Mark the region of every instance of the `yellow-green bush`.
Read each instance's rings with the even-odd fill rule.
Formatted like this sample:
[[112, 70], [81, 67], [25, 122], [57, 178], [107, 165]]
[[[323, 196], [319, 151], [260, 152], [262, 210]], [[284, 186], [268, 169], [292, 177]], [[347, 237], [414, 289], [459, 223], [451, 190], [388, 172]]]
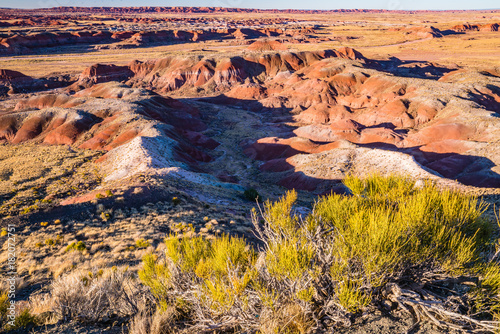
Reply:
[[264, 204], [265, 211], [264, 212], [264, 218], [268, 221], [272, 222], [269, 226], [278, 236], [283, 235], [285, 238], [289, 236], [294, 236], [298, 234], [297, 225], [297, 218], [293, 216], [291, 210], [297, 198], [297, 193], [293, 190], [286, 193], [281, 199], [274, 203], [268, 200]]
[[[297, 330], [297, 324], [281, 311], [289, 305], [296, 305], [297, 316], [302, 318], [299, 332], [306, 332], [314, 327], [310, 319], [330, 314], [333, 318], [361, 311], [375, 298], [387, 282], [397, 282], [401, 280], [417, 280], [424, 273], [437, 273], [451, 277], [464, 274], [480, 277], [480, 287], [464, 291], [476, 310], [484, 309], [490, 319], [500, 314], [500, 267], [496, 264], [488, 264], [485, 256], [492, 248], [492, 223], [483, 216], [486, 205], [475, 197], [451, 191], [441, 191], [429, 182], [415, 182], [405, 177], [372, 175], [364, 179], [349, 176], [344, 182], [353, 195], [345, 196], [332, 194], [318, 199], [311, 214], [303, 220], [293, 213], [298, 194], [292, 190], [276, 202], [265, 201], [260, 217], [255, 209], [252, 214], [257, 237], [262, 241], [261, 253], [256, 253], [242, 239], [223, 236], [210, 240], [201, 237], [187, 238], [167, 237], [165, 259], [161, 260], [153, 255], [145, 255], [140, 278], [162, 303], [174, 308], [179, 299], [185, 301], [184, 311], [187, 317], [202, 317], [203, 321], [211, 318], [214, 325], [223, 318], [238, 315], [240, 329], [284, 332]], [[186, 309], [197, 310], [188, 315]]]
[[8, 331], [13, 330], [27, 328], [35, 326], [39, 323], [38, 319], [34, 314], [33, 316], [28, 308], [24, 309], [16, 315], [12, 325], [9, 320], [7, 316], [9, 311], [10, 301], [8, 297], [8, 293], [0, 290], [0, 332], [3, 328]]
[[141, 248], [146, 248], [150, 246], [150, 243], [147, 241], [143, 239], [140, 239], [136, 240], [136, 247], [140, 249]]
[[365, 268], [365, 273], [369, 276], [378, 272], [384, 275], [406, 265], [440, 265], [447, 269], [461, 268], [475, 260], [484, 242], [488, 239], [490, 233], [487, 221], [480, 217], [485, 209], [484, 203], [478, 203], [476, 198], [449, 191], [442, 192], [429, 184], [420, 189], [415, 187], [413, 182], [393, 176], [387, 179], [387, 185], [383, 185], [384, 178], [373, 176], [364, 182], [364, 189], [351, 177], [346, 181], [346, 185], [356, 184], [353, 198], [334, 195], [325, 197], [316, 205], [314, 215], [330, 228], [343, 237], [337, 239], [335, 250], [340, 252], [340, 258], [356, 260]]
[[9, 306], [10, 306], [10, 302], [8, 297], [8, 293], [4, 291], [0, 291], [0, 327], [1, 329], [4, 325], [7, 319], [7, 315]]
[[469, 294], [469, 296], [473, 305], [473, 309], [478, 315], [491, 314], [496, 321], [500, 321], [500, 264], [496, 263], [488, 263], [488, 264], [478, 267], [480, 276], [479, 285], [473, 289]]
[[14, 322], [14, 326], [7, 325], [7, 330], [25, 329], [36, 326], [39, 322], [39, 321], [38, 317], [32, 314], [31, 314], [30, 310], [26, 308], [18, 314], [17, 314], [15, 319]]
[[139, 272], [139, 276], [143, 283], [149, 287], [158, 300], [164, 301], [176, 299], [175, 290], [177, 281], [174, 280], [174, 273], [176, 279], [183, 275], [198, 283], [203, 293], [204, 302], [212, 305], [212, 309], [222, 311], [231, 306], [233, 301], [239, 296], [251, 281], [252, 273], [250, 269], [254, 261], [254, 254], [242, 238], [234, 238], [224, 235], [214, 240], [206, 239], [202, 237], [181, 238], [171, 235], [165, 239], [166, 248], [165, 252], [166, 260], [161, 260], [150, 253], [143, 258], [143, 269]]
[[339, 303], [343, 307], [349, 312], [355, 313], [361, 309], [369, 304], [371, 300], [370, 295], [360, 290], [360, 285], [352, 281], [347, 280], [340, 282], [337, 286], [336, 293]]
[[314, 257], [315, 251], [312, 245], [297, 237], [289, 240], [284, 240], [275, 243], [271, 243], [269, 250], [266, 255], [266, 265], [271, 275], [277, 278], [283, 279], [286, 278], [293, 280], [297, 280], [304, 276], [305, 273], [313, 269], [312, 261]]
[[70, 244], [66, 247], [66, 252], [74, 251], [78, 251], [82, 252], [86, 250], [87, 248], [84, 242], [83, 241], [79, 241], [75, 243], [74, 242]]
[[170, 278], [170, 272], [164, 262], [159, 262], [157, 256], [151, 254], [147, 254], [142, 258], [143, 264], [143, 269], [139, 271], [138, 275], [142, 282], [151, 289], [152, 293], [159, 299], [163, 299], [163, 298], [167, 293], [170, 286], [169, 282]]

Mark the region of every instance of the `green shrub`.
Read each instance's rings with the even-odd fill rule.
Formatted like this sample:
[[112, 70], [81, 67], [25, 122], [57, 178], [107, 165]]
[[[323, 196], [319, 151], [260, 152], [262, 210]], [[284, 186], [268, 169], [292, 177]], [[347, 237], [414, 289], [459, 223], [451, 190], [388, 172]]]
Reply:
[[253, 260], [253, 252], [247, 247], [246, 243], [243, 239], [224, 235], [211, 241], [211, 250], [208, 258], [203, 260], [207, 261], [212, 269], [214, 275], [218, 277], [223, 277], [229, 275], [229, 271], [230, 267], [238, 267], [244, 272], [251, 264]]
[[0, 294], [0, 332], [3, 328], [8, 331], [14, 330], [25, 329], [35, 326], [40, 322], [37, 316], [31, 314], [30, 310], [27, 308], [23, 309], [19, 314], [16, 314], [13, 325], [9, 323], [10, 321], [7, 316], [9, 311], [10, 301], [8, 297], [8, 293], [2, 291]]
[[[236, 302], [239, 302], [245, 290], [255, 276], [255, 272], [252, 268], [255, 260], [254, 253], [246, 244], [243, 239], [230, 237], [225, 235], [213, 240], [206, 239], [202, 237], [180, 238], [170, 235], [165, 241], [166, 248], [165, 253], [166, 257], [164, 261], [150, 254], [143, 257], [143, 269], [138, 272], [141, 280], [157, 298], [159, 305], [163, 305], [167, 302], [178, 306], [179, 291], [184, 292], [186, 281], [198, 283], [199, 289], [195, 298], [213, 316], [220, 316], [232, 308]], [[186, 304], [181, 312], [186, 313]], [[192, 295], [188, 300], [192, 300]]]
[[179, 266], [183, 271], [193, 273], [204, 272], [204, 266], [210, 271], [210, 275], [214, 275], [219, 276], [227, 274], [228, 264], [246, 269], [251, 262], [253, 257], [253, 252], [248, 249], [244, 240], [240, 238], [235, 238], [224, 235], [214, 240], [210, 240], [200, 236], [192, 238], [185, 237], [180, 239], [172, 235], [165, 239], [166, 249], [166, 255], [174, 264]]
[[314, 214], [315, 219], [320, 219], [327, 229], [332, 229], [343, 238], [337, 238], [333, 251], [342, 262], [357, 263], [365, 278], [373, 279], [373, 283], [381, 284], [383, 277], [395, 275], [407, 268], [422, 266], [438, 266], [449, 272], [462, 269], [474, 262], [487, 242], [491, 233], [489, 222], [482, 218], [485, 207], [484, 203], [478, 202], [477, 198], [450, 191], [441, 191], [429, 184], [420, 189], [414, 187], [414, 182], [394, 176], [385, 179], [379, 176], [370, 176], [364, 183], [364, 189], [352, 178], [346, 179], [346, 185], [354, 184], [353, 197], [344, 197], [337, 195], [327, 196], [317, 203]]
[[341, 282], [337, 286], [336, 296], [338, 299], [340, 304], [346, 311], [354, 313], [359, 311], [365, 307], [369, 304], [371, 300], [370, 295], [365, 293], [361, 290], [359, 285], [352, 281], [347, 280]]
[[26, 308], [18, 314], [17, 314], [15, 319], [14, 322], [14, 326], [7, 326], [7, 330], [26, 329], [36, 326], [39, 322], [39, 321], [38, 317], [32, 314], [31, 314], [30, 310]]
[[166, 255], [174, 264], [179, 266], [184, 272], [194, 272], [197, 266], [202, 259], [208, 258], [211, 250], [211, 244], [210, 240], [206, 239], [201, 236], [192, 238], [179, 238], [171, 235], [165, 239], [166, 249]]
[[57, 243], [53, 240], [55, 239], [50, 238], [48, 239], [47, 239], [43, 242], [47, 245], [49, 246], [53, 246]]
[[78, 251], [82, 252], [86, 250], [87, 248], [84, 242], [82, 241], [77, 241], [79, 242], [75, 243], [74, 242], [68, 245], [66, 249], [66, 252], [73, 251]]
[[7, 320], [8, 309], [10, 305], [10, 301], [8, 297], [8, 293], [4, 291], [0, 291], [0, 329], [3, 327]]
[[140, 249], [142, 248], [146, 248], [150, 246], [150, 243], [147, 241], [143, 239], [140, 239], [136, 240], [136, 247]]
[[249, 200], [254, 202], [260, 198], [261, 198], [259, 194], [256, 189], [252, 188], [250, 188], [245, 190], [243, 195], [245, 199]]
[[293, 190], [286, 193], [285, 196], [276, 202], [265, 201], [264, 206], [264, 218], [268, 223], [271, 230], [280, 238], [293, 238], [301, 234], [297, 228], [298, 220], [296, 216], [292, 216], [292, 208], [297, 198], [297, 194], [295, 190]]
[[111, 215], [107, 212], [101, 212], [100, 216], [103, 221], [107, 222], [111, 217]]
[[159, 300], [163, 300], [167, 294], [170, 287], [170, 272], [168, 268], [164, 262], [159, 262], [157, 256], [151, 254], [146, 254], [142, 260], [143, 264], [143, 268], [138, 273], [139, 277], [144, 284], [149, 287], [151, 291]]
[[297, 238], [298, 239], [284, 240], [270, 244], [269, 249], [266, 255], [266, 265], [270, 274], [274, 277], [281, 279], [287, 278], [292, 280], [296, 280], [304, 276], [309, 270], [313, 270], [312, 263], [315, 251], [312, 245], [304, 241]]

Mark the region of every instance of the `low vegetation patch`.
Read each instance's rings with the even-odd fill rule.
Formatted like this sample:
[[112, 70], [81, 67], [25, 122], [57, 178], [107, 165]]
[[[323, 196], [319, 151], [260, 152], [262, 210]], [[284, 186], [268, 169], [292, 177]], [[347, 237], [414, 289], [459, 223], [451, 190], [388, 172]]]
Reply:
[[22, 329], [30, 329], [39, 324], [40, 324], [40, 319], [36, 316], [32, 314], [28, 308], [18, 309], [14, 317], [10, 309], [11, 305], [8, 292], [0, 291], [0, 332], [7, 331], [17, 330]]
[[135, 246], [140, 249], [141, 248], [146, 248], [150, 246], [150, 243], [147, 241], [143, 239], [138, 239], [137, 241], [136, 239], [136, 242]]
[[244, 198], [250, 201], [254, 201], [253, 202], [259, 199], [260, 197], [260, 196], [256, 189], [252, 188], [248, 188], [250, 189], [246, 189], [243, 194]]
[[441, 327], [492, 330], [498, 329], [498, 290], [500, 286], [500, 266], [490, 257], [495, 248], [492, 236], [493, 224], [483, 216], [486, 206], [476, 198], [450, 191], [440, 191], [428, 182], [420, 185], [406, 178], [372, 176], [366, 179], [348, 177], [344, 183], [352, 192], [351, 196], [331, 195], [319, 199], [310, 215], [305, 220], [294, 214], [295, 192], [291, 191], [275, 203], [265, 202], [261, 213], [253, 212], [255, 229], [264, 246], [256, 253], [243, 240], [226, 236], [211, 240], [200, 238], [167, 238], [165, 256], [147, 255], [144, 259], [144, 269], [138, 274], [155, 296], [158, 307], [165, 310], [175, 309], [177, 315], [200, 330], [282, 332], [307, 332], [333, 326], [349, 325], [355, 315], [383, 300], [420, 318], [426, 317]]
[[[129, 333], [176, 333], [182, 330], [208, 332], [311, 333], [351, 324], [354, 318], [377, 307], [387, 307], [386, 311], [406, 313], [415, 320], [414, 327], [424, 318], [441, 328], [493, 332], [500, 330], [500, 247], [494, 222], [485, 216], [486, 205], [476, 198], [456, 192], [438, 189], [430, 183], [412, 181], [402, 177], [382, 177], [374, 175], [365, 179], [349, 177], [344, 180], [352, 195], [331, 195], [319, 198], [310, 214], [306, 218], [295, 213], [296, 192], [292, 191], [276, 202], [265, 201], [260, 209], [252, 211], [255, 233], [261, 242], [257, 247], [250, 246], [245, 239], [224, 235], [214, 238], [169, 235], [165, 240], [165, 251], [161, 254], [148, 253], [143, 259], [143, 267], [137, 274], [115, 269], [84, 274], [75, 273], [59, 278], [52, 284], [50, 293], [32, 300], [39, 310], [45, 309], [56, 320], [100, 321], [116, 315], [130, 318]], [[71, 243], [66, 250], [86, 250], [85, 243]], [[148, 248], [150, 242], [138, 239], [134, 248]]]
[[75, 243], [74, 242], [68, 245], [66, 249], [66, 252], [75, 251], [79, 251], [81, 252], [86, 250], [87, 248], [84, 242], [83, 241], [79, 241]]

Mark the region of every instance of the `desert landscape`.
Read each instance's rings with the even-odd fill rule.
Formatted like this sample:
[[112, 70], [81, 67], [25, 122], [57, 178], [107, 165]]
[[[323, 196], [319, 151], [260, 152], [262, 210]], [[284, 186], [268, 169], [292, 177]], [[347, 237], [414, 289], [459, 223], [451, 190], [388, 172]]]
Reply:
[[36, 9], [0, 9], [0, 203], [1, 241], [0, 330], [15, 333], [324, 333], [421, 333], [498, 332], [500, 328], [500, 30], [500, 10], [438, 11], [366, 10], [268, 10], [210, 7], [61, 7]]

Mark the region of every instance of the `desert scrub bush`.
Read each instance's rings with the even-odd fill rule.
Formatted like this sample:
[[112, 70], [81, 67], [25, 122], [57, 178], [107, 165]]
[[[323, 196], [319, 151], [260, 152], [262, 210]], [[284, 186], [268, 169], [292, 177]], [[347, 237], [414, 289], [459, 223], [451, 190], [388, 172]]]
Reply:
[[408, 268], [427, 270], [442, 270], [449, 273], [454, 271], [458, 273], [478, 260], [484, 245], [490, 243], [491, 223], [482, 217], [486, 206], [476, 198], [456, 192], [440, 191], [429, 183], [418, 189], [412, 181], [396, 176], [385, 178], [375, 175], [364, 180], [364, 189], [351, 177], [347, 178], [346, 185], [355, 184], [354, 197], [346, 197], [335, 195], [325, 197], [316, 204], [312, 218], [329, 230], [343, 237], [336, 239], [332, 249], [335, 255], [334, 265], [342, 267], [342, 263], [356, 263], [364, 279], [368, 279], [372, 285], [379, 285], [392, 276], [396, 277]]
[[143, 257], [143, 269], [139, 271], [139, 276], [142, 282], [147, 286], [156, 298], [158, 306], [164, 309], [174, 307], [178, 313], [186, 317], [211, 322], [224, 321], [228, 319], [238, 318], [244, 308], [249, 307], [249, 301], [246, 292], [256, 273], [254, 269], [255, 255], [253, 250], [240, 238], [231, 237], [224, 235], [212, 240], [201, 237], [190, 238], [186, 237], [180, 238], [171, 234], [165, 241], [165, 258], [160, 258], [152, 253]]
[[243, 194], [244, 198], [248, 200], [248, 201], [252, 201], [255, 202], [258, 198], [259, 200], [260, 196], [256, 189], [252, 188], [248, 188], [250, 189], [246, 189]]
[[[336, 289], [333, 293], [338, 297], [339, 304], [348, 310], [353, 303], [341, 299], [342, 285], [354, 280], [360, 289], [348, 289], [364, 293], [354, 298], [360, 301], [390, 282], [407, 281], [417, 282], [426, 277], [440, 277], [445, 280], [460, 275], [483, 275], [486, 271], [477, 269], [478, 264], [486, 262], [484, 255], [491, 246], [492, 229], [493, 223], [482, 216], [487, 206], [475, 197], [447, 190], [441, 191], [428, 182], [419, 186], [409, 179], [396, 176], [384, 177], [372, 175], [365, 179], [349, 177], [344, 181], [354, 196], [348, 197], [336, 195], [327, 196], [318, 201], [310, 218], [321, 230], [329, 232], [325, 236], [331, 238], [330, 252], [331, 256], [330, 276]], [[410, 298], [403, 298], [397, 302], [403, 306], [414, 305], [418, 302]], [[435, 308], [433, 312], [440, 318], [448, 311]], [[474, 303], [475, 296], [471, 293], [463, 297]], [[469, 291], [469, 288], [461, 287], [462, 291]], [[473, 310], [461, 305], [464, 309]], [[455, 321], [461, 317], [456, 315]]]
[[53, 246], [57, 243], [53, 240], [55, 239], [49, 238], [44, 241], [45, 245], [49, 246]]
[[0, 291], [0, 331], [5, 330], [5, 331], [20, 330], [20, 329], [29, 330], [29, 328], [36, 326], [40, 322], [37, 316], [33, 315], [30, 310], [31, 309], [25, 307], [21, 310], [16, 310], [16, 314], [14, 318], [10, 318], [9, 313], [9, 308], [11, 305], [9, 297], [7, 292]]
[[0, 328], [3, 328], [7, 320], [8, 310], [10, 305], [10, 301], [8, 297], [8, 293], [5, 291], [0, 291]]
[[[351, 191], [351, 196], [331, 195], [317, 199], [311, 214], [302, 220], [293, 209], [298, 194], [292, 190], [276, 202], [265, 201], [259, 211], [253, 209], [252, 216], [256, 235], [262, 242], [258, 252], [253, 251], [243, 240], [224, 236], [210, 240], [199, 237], [192, 238], [171, 236], [165, 239], [165, 256], [145, 255], [139, 276], [155, 297], [158, 309], [174, 308], [180, 319], [188, 320], [195, 329], [258, 331], [263, 333], [292, 332], [304, 333], [335, 325], [349, 325], [353, 316], [372, 304], [387, 299], [404, 310], [412, 310], [421, 317], [427, 317], [443, 328], [447, 324], [464, 329], [498, 329], [500, 274], [499, 265], [485, 256], [493, 252], [492, 223], [483, 216], [486, 205], [474, 197], [451, 191], [441, 191], [428, 182], [417, 183], [404, 177], [371, 175], [365, 179], [349, 177], [344, 181]], [[402, 284], [419, 287], [418, 293], [401, 288]], [[452, 289], [459, 299], [447, 294]]]
[[143, 239], [140, 239], [136, 240], [135, 246], [140, 249], [142, 248], [146, 248], [150, 246], [150, 243], [147, 241]]
[[40, 321], [37, 316], [33, 315], [28, 308], [25, 308], [17, 314], [14, 321], [12, 325], [8, 323], [5, 327], [7, 331], [19, 330], [23, 329], [24, 330], [28, 330], [36, 326], [40, 323]]
[[110, 213], [108, 212], [101, 212], [100, 214], [100, 218], [105, 222], [107, 222], [111, 217]]
[[74, 272], [58, 278], [50, 285], [48, 294], [36, 295], [30, 300], [33, 309], [37, 309], [44, 313], [50, 313], [54, 321], [72, 321], [95, 322], [118, 316], [132, 316], [145, 306], [147, 292], [137, 280], [132, 272], [125, 270], [95, 270], [89, 273]]
[[82, 252], [86, 250], [87, 248], [84, 242], [83, 241], [79, 241], [75, 243], [75, 242], [70, 243], [66, 248], [66, 252], [74, 251], [78, 251]]

